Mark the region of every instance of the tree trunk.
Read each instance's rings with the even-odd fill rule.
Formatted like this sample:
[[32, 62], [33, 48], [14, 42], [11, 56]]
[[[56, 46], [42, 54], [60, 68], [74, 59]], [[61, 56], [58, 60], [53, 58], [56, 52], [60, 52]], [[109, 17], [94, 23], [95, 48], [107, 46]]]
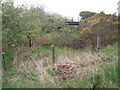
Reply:
[[30, 37], [29, 40], [29, 47], [32, 47], [32, 41]]
[[27, 36], [27, 37], [29, 41], [28, 40], [29, 47], [32, 47], [32, 41], [30, 36]]

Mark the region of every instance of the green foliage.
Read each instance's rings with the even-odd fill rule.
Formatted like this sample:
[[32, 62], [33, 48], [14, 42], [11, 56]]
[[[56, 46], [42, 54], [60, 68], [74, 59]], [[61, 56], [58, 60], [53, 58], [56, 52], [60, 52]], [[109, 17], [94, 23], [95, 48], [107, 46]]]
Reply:
[[113, 82], [111, 83], [118, 85], [118, 65], [111, 65], [113, 66], [109, 65], [107, 66], [102, 66], [104, 72], [105, 78], [108, 82], [109, 80], [109, 83]]
[[49, 75], [50, 74], [51, 76], [55, 76], [55, 72], [52, 70], [48, 69], [47, 71]]
[[68, 80], [61, 84], [60, 87], [61, 88], [89, 88], [90, 86], [90, 82], [86, 79], [81, 81], [79, 80]]
[[94, 74], [92, 85], [93, 83], [92, 87], [95, 88], [100, 88], [100, 86], [101, 86], [103, 81], [102, 78], [102, 74], [96, 74], [95, 76]]
[[55, 36], [55, 38], [53, 38], [53, 43], [58, 46], [65, 46], [73, 48], [79, 48], [79, 43], [78, 45], [79, 41], [79, 34], [77, 33], [64, 32], [60, 34]]
[[92, 48], [95, 48], [97, 45], [97, 37], [100, 37], [100, 40], [101, 46], [105, 46], [109, 44], [109, 43], [113, 43], [113, 42], [117, 41], [117, 38], [112, 37], [115, 35], [116, 37], [117, 33], [116, 31], [117, 29], [117, 25], [114, 23], [117, 22], [117, 16], [108, 15], [101, 13], [103, 14], [99, 13], [101, 14], [97, 14], [92, 17], [90, 17], [86, 19], [81, 21], [80, 28], [80, 37], [83, 42], [84, 42], [84, 46], [92, 46]]
[[97, 13], [87, 11], [83, 11], [78, 14], [82, 17], [81, 20], [86, 19], [95, 15]]
[[50, 14], [45, 13], [43, 8], [41, 7], [32, 7], [32, 5], [29, 9], [24, 6], [25, 5], [18, 7], [14, 7], [13, 4], [15, 2], [11, 1], [7, 1], [2, 3], [3, 8], [2, 9], [2, 15], [3, 21], [2, 19], [3, 26], [2, 30], [3, 38], [3, 46], [5, 46], [9, 45], [14, 44], [18, 46], [27, 45], [32, 46], [36, 39], [41, 36], [41, 34], [53, 32], [58, 32], [62, 30], [62, 27], [64, 27], [64, 18], [55, 16], [53, 16]]
[[[107, 55], [117, 56], [118, 54], [118, 43], [113, 44], [115, 45], [109, 45], [106, 47], [102, 49]], [[113, 48], [113, 46], [114, 46], [114, 47]]]
[[7, 71], [10, 71], [13, 63], [11, 62], [13, 62], [13, 58], [12, 57], [14, 53], [14, 51], [12, 50], [7, 50], [5, 54], [6, 62], [6, 67]]
[[28, 44], [29, 43], [29, 46], [32, 46], [30, 44], [32, 44], [37, 37], [40, 36], [42, 29], [42, 21], [43, 21], [45, 17], [43, 17], [44, 15], [44, 13], [42, 9], [37, 7], [37, 8], [32, 7], [28, 10], [26, 10], [24, 16], [23, 14], [23, 19], [24, 27], [23, 25], [24, 29], [23, 34], [24, 36], [22, 37], [25, 37], [28, 42], [29, 40]]
[[3, 46], [6, 45], [15, 43], [19, 43], [20, 44], [21, 39], [22, 41], [21, 33], [21, 29], [19, 28], [22, 28], [22, 22], [21, 24], [22, 20], [21, 14], [23, 10], [20, 8], [14, 8], [13, 3], [12, 1], [7, 1], [9, 2], [3, 2], [2, 5], [2, 28], [3, 42]]
[[116, 26], [117, 20], [117, 16], [112, 15], [108, 15], [104, 13], [98, 13], [100, 14], [95, 14], [95, 15], [86, 19], [82, 20], [81, 20], [80, 24], [81, 23], [79, 27], [81, 29], [78, 29], [78, 27], [69, 26], [63, 27], [61, 32], [53, 32], [52, 39], [53, 43], [58, 46], [65, 46], [74, 48], [78, 49], [76, 48], [84, 48], [89, 47], [91, 49], [95, 49], [97, 45], [97, 37], [101, 37], [100, 38], [101, 47], [103, 47], [109, 44], [109, 43], [113, 43], [113, 42], [117, 41], [117, 38], [115, 38], [117, 34], [118, 30], [117, 32], [117, 24]]
[[47, 17], [47, 21], [43, 27], [43, 31], [47, 33], [55, 32], [59, 32], [63, 29], [61, 28], [64, 27], [64, 19], [61, 18], [60, 20], [59, 18], [52, 16], [47, 16], [46, 19]]
[[9, 82], [4, 84], [3, 82], [3, 88], [39, 88], [37, 87], [41, 88], [41, 85], [38, 84], [34, 82], [34, 85], [33, 82], [29, 82], [28, 84], [28, 80], [24, 81], [26, 80], [18, 80], [13, 83], [9, 83]]

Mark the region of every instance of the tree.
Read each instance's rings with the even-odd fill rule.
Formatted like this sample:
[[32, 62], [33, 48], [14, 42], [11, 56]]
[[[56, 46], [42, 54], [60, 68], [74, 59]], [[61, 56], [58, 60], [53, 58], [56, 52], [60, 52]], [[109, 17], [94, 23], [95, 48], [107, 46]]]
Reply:
[[32, 45], [32, 41], [33, 43], [35, 39], [40, 36], [40, 34], [42, 31], [42, 26], [44, 22], [45, 24], [45, 19], [44, 15], [45, 17], [44, 11], [42, 7], [32, 7], [29, 9], [25, 7], [24, 6], [24, 5], [18, 8], [19, 7], [14, 7], [13, 2], [14, 1], [9, 0], [7, 1], [2, 3], [3, 9], [2, 7], [2, 11], [3, 21], [2, 19], [3, 26], [2, 30], [3, 40], [3, 46], [5, 45], [9, 45], [14, 44], [18, 46], [25, 45], [27, 41], [28, 43], [29, 41], [29, 46], [31, 47]]
[[3, 46], [6, 45], [17, 44], [21, 44], [22, 36], [21, 37], [22, 33], [21, 35], [22, 22], [21, 24], [22, 20], [21, 14], [23, 11], [23, 9], [19, 8], [15, 8], [13, 5], [13, 1], [9, 0], [6, 0], [8, 1], [2, 3], [2, 34], [3, 38], [2, 36]]
[[24, 15], [23, 16], [24, 29], [23, 34], [26, 39], [29, 43], [29, 47], [31, 47], [33, 42], [35, 41], [35, 39], [39, 37], [42, 31], [42, 25], [43, 27], [45, 17], [44, 16], [44, 12], [42, 8], [36, 7], [32, 7], [28, 10], [27, 8]]
[[47, 14], [49, 15], [45, 14], [48, 15], [46, 17], [46, 21], [44, 25], [43, 24], [43, 29], [42, 29], [45, 33], [58, 32], [59, 32], [63, 29], [64, 25], [64, 18], [61, 16], [57, 16], [53, 14], [54, 15], [50, 14]]
[[95, 15], [96, 13], [95, 12], [83, 11], [79, 13], [79, 16], [83, 17], [81, 19], [81, 20], [86, 19]]

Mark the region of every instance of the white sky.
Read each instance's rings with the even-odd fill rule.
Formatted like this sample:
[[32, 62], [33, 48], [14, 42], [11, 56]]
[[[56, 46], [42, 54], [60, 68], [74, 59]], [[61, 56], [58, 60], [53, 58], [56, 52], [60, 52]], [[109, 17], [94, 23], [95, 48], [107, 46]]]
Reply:
[[24, 3], [25, 4], [32, 5], [30, 4], [35, 5], [37, 6], [38, 4], [39, 6], [42, 5], [45, 7], [45, 11], [55, 13], [57, 13], [63, 16], [72, 17], [75, 19], [73, 20], [78, 20], [79, 13], [82, 11], [86, 11], [97, 12], [97, 13], [101, 11], [103, 11], [108, 14], [112, 14], [119, 11], [117, 11], [118, 6], [117, 4], [119, 0], [13, 0], [15, 1], [15, 5], [20, 5]]

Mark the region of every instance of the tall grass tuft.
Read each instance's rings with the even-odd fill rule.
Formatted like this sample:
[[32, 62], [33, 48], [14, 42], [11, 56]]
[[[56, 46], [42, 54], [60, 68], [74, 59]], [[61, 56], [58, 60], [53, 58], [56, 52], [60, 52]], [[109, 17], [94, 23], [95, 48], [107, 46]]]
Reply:
[[103, 72], [104, 72], [104, 76], [107, 82], [108, 80], [109, 82], [109, 84], [114, 84], [118, 85], [118, 65], [117, 64], [115, 65], [106, 65], [102, 66]]

